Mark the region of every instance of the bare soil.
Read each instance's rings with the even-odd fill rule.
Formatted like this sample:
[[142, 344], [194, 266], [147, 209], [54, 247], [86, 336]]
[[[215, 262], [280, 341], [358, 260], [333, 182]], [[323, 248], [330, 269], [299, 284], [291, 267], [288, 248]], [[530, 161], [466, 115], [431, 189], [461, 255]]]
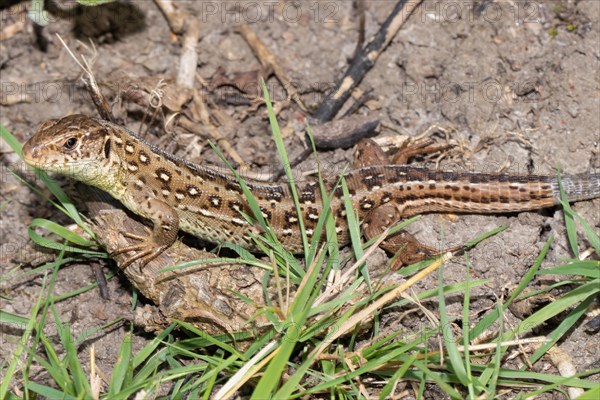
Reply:
[[[564, 173], [580, 173], [600, 168], [600, 2], [592, 0], [532, 2], [506, 1], [460, 2], [425, 2], [408, 20], [361, 84], [361, 88], [371, 90], [377, 100], [366, 104], [382, 118], [381, 135], [418, 135], [433, 125], [443, 126], [469, 145], [461, 159], [445, 160], [447, 167], [474, 171], [554, 174], [558, 164]], [[75, 52], [86, 52], [74, 39], [91, 33], [98, 52], [93, 69], [100, 84], [121, 87], [165, 78], [167, 83], [176, 76], [181, 46], [180, 38], [172, 34], [163, 16], [152, 2], [131, 2], [137, 13], [99, 11], [109, 22], [95, 16], [87, 19], [105, 27], [97, 33], [76, 18], [76, 14], [54, 19], [41, 34], [48, 40], [46, 52], [39, 49], [24, 11], [26, 2], [0, 11], [1, 28], [24, 20], [23, 29], [0, 42], [0, 122], [23, 143], [44, 120], [74, 113], [95, 114], [95, 110], [78, 79], [81, 72], [55, 37], [58, 32]], [[288, 2], [201, 2], [183, 1], [178, 3], [202, 20], [197, 75], [208, 82], [219, 67], [230, 73], [261, 69], [259, 62], [234, 27], [245, 21], [275, 55], [296, 84], [305, 91], [303, 101], [313, 108], [323, 99], [323, 93], [308, 89], [330, 87], [343, 73], [353, 55], [358, 35], [358, 17], [351, 1], [302, 2], [294, 6]], [[498, 298], [517, 285], [551, 234], [556, 238], [542, 267], [553, 266], [571, 256], [567, 245], [561, 209], [496, 216], [424, 216], [413, 229], [419, 237], [433, 245], [463, 243], [498, 226], [509, 225], [509, 229], [489, 239], [468, 254], [473, 278], [489, 278], [491, 283], [474, 292], [473, 314], [494, 305]], [[15, 178], [9, 168], [35, 184], [36, 180], [3, 141], [1, 145], [0, 274], [5, 277], [14, 268], [19, 275], [19, 260], [27, 259], [28, 225], [35, 218], [47, 218], [63, 224], [70, 224], [58, 211]], [[206, 94], [239, 124], [226, 138], [246, 162], [257, 168], [266, 169], [277, 157], [263, 106], [254, 111], [249, 104], [232, 105], [224, 90]], [[95, 289], [55, 304], [62, 320], [68, 321], [75, 336], [125, 313], [131, 303], [131, 288], [123, 278], [109, 280], [110, 301], [101, 300]], [[0, 303], [2, 311], [27, 316], [39, 293], [43, 278], [42, 274], [3, 281]], [[154, 128], [152, 141], [196, 163], [219, 161], [203, 138], [196, 138], [177, 127], [170, 136]], [[88, 346], [95, 343], [97, 363], [105, 371], [110, 371], [128, 326], [120, 325], [109, 331], [101, 331], [79, 348], [83, 360], [87, 358]], [[573, 356], [579, 372], [598, 362], [599, 339], [579, 326], [559, 346]], [[307, 115], [292, 104], [278, 115], [291, 158], [304, 149], [303, 120]], [[56, 296], [95, 282], [89, 265], [73, 264], [59, 270], [55, 291]], [[373, 35], [395, 4], [391, 1], [366, 1], [366, 37]], [[21, 327], [2, 327], [0, 353], [3, 360], [11, 355], [21, 335]], [[578, 203], [574, 207], [594, 228], [600, 225], [600, 200]], [[339, 171], [351, 160], [353, 151], [341, 149], [319, 155]], [[446, 282], [465, 281], [466, 260], [456, 259], [445, 267]], [[114, 106], [136, 132], [144, 110], [134, 105]], [[285, 92], [274, 77], [267, 82], [277, 104], [285, 98]], [[424, 315], [402, 320], [401, 327], [427, 323]], [[462, 302], [458, 297], [449, 310], [460, 320]], [[138, 329], [134, 347], [139, 348], [150, 338]], [[545, 358], [534, 367], [541, 371], [556, 370]], [[435, 287], [435, 277], [421, 283], [423, 288]], [[388, 326], [399, 328], [392, 319], [402, 312], [389, 314]], [[535, 283], [542, 286], [554, 283], [546, 278]], [[507, 314], [507, 323], [515, 323], [518, 317]]]

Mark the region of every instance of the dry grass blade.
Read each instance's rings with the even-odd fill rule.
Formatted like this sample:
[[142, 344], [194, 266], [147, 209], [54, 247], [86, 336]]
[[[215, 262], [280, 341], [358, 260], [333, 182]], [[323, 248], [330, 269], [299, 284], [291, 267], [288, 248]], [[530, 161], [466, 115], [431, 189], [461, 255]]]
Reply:
[[385, 294], [367, 307], [361, 310], [350, 318], [335, 332], [320, 344], [320, 346], [314, 350], [314, 354], [319, 355], [329, 346], [331, 342], [349, 332], [362, 321], [368, 319], [376, 310], [392, 301], [402, 293], [417, 282], [437, 269], [444, 263], [453, 257], [453, 253], [447, 253], [424, 269], [414, 275], [405, 282], [389, 292]]

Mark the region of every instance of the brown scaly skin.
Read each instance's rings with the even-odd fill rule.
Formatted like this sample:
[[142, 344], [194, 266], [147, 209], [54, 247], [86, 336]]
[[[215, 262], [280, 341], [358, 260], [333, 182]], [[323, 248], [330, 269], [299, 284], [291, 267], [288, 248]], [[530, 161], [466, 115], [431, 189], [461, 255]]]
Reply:
[[[230, 242], [251, 250], [257, 250], [248, 232], [255, 228], [245, 220], [242, 214], [252, 215], [238, 181], [230, 174], [180, 159], [151, 145], [121, 126], [82, 115], [71, 115], [61, 119], [44, 122], [23, 147], [23, 157], [26, 163], [42, 170], [58, 172], [106, 191], [133, 212], [154, 222], [154, 230], [147, 237], [122, 233], [128, 237], [140, 240], [139, 244], [120, 249], [118, 253], [133, 252], [125, 265], [139, 259], [145, 264], [175, 242], [179, 229], [207, 241], [218, 243]], [[401, 219], [428, 212], [501, 213], [540, 209], [558, 204], [559, 189], [557, 179], [551, 176], [514, 176], [436, 171], [402, 165], [372, 165], [350, 171], [345, 175], [353, 206], [362, 222], [363, 232], [368, 239], [380, 234], [385, 228]], [[263, 215], [285, 248], [295, 253], [303, 252], [297, 213], [288, 186], [248, 180], [247, 185], [257, 200]], [[322, 205], [318, 182], [299, 183], [298, 189], [301, 211], [307, 235], [311, 237], [322, 210]], [[562, 177], [562, 183], [571, 202], [600, 197], [600, 174], [581, 174]], [[406, 248], [408, 254], [403, 261], [413, 262], [439, 252], [420, 244], [405, 232], [389, 239], [381, 246], [392, 253]], [[340, 244], [348, 243], [349, 239], [341, 189], [336, 187], [331, 205]], [[337, 180], [325, 181], [328, 191], [334, 190]]]

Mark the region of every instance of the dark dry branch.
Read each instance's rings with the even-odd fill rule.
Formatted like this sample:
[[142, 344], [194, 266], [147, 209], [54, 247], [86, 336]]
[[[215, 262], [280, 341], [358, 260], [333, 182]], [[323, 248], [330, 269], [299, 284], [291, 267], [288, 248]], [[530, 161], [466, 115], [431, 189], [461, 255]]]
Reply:
[[101, 118], [116, 123], [115, 117], [112, 113], [111, 108], [108, 102], [101, 92], [99, 87], [90, 69], [81, 78], [83, 82], [85, 87]]
[[377, 130], [380, 120], [372, 114], [367, 116], [359, 115], [354, 115], [345, 118], [324, 123], [319, 125], [311, 126], [313, 133], [315, 144], [320, 150], [330, 150], [340, 148], [350, 148], [362, 139], [377, 135]]
[[[373, 39], [359, 52], [355, 56], [352, 62], [344, 75], [337, 83], [330, 93], [323, 101], [313, 116], [316, 125], [332, 120], [351, 94], [367, 73], [374, 65], [376, 60], [390, 42], [411, 13], [420, 4], [421, 0], [410, 2], [406, 0], [400, 0], [396, 5]], [[313, 138], [316, 148], [320, 150], [334, 149], [336, 140], [344, 144], [336, 147], [348, 147], [355, 144], [363, 137], [370, 137], [372, 132], [360, 128], [357, 132], [347, 131], [348, 139], [342, 140], [340, 136], [328, 138], [316, 133]], [[292, 161], [292, 165], [299, 165], [311, 152], [305, 151]], [[283, 175], [283, 171], [278, 171], [275, 175], [279, 177]]]
[[96, 260], [91, 260], [90, 265], [94, 274], [99, 290], [101, 298], [105, 300], [109, 300], [109, 292], [107, 283], [106, 278], [102, 270], [102, 265]]
[[359, 84], [366, 74], [374, 65], [377, 59], [387, 46], [415, 8], [419, 5], [421, 1], [400, 0], [394, 8], [375, 36], [354, 59], [344, 75], [336, 84], [332, 91], [321, 104], [319, 108], [313, 117], [317, 120], [323, 122], [331, 120], [337, 113], [351, 94], [355, 87]]
[[356, 14], [358, 18], [358, 37], [356, 47], [352, 58], [355, 59], [358, 55], [364, 44], [365, 38], [365, 0], [356, 0]]

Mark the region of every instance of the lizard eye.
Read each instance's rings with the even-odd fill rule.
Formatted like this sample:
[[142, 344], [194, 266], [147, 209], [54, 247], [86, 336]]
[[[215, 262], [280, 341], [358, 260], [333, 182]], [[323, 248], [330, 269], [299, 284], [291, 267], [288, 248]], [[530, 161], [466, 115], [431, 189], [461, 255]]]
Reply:
[[65, 149], [70, 150], [74, 149], [77, 144], [77, 140], [75, 137], [71, 137], [65, 141], [64, 146]]

